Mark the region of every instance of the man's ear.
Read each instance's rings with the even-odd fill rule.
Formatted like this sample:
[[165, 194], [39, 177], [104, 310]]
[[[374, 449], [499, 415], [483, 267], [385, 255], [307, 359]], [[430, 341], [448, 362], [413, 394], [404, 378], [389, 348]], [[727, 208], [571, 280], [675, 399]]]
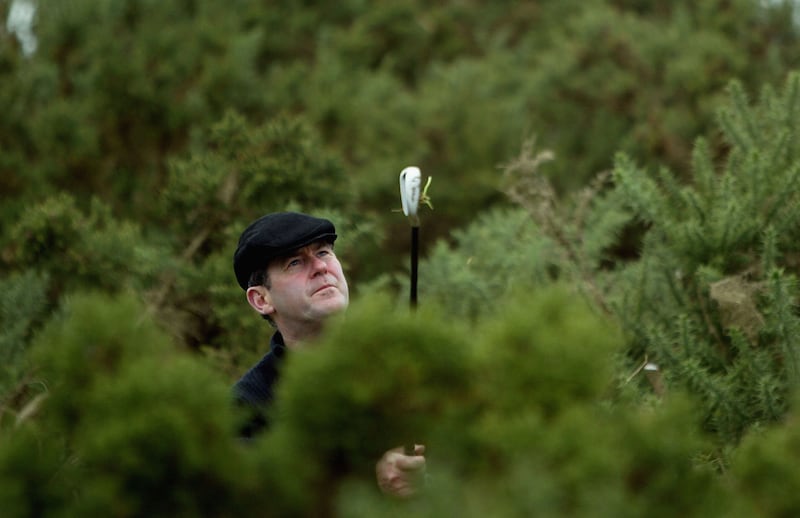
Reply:
[[254, 286], [248, 288], [246, 294], [248, 302], [257, 312], [264, 315], [268, 315], [274, 313], [274, 306], [272, 305], [268, 290], [263, 286]]

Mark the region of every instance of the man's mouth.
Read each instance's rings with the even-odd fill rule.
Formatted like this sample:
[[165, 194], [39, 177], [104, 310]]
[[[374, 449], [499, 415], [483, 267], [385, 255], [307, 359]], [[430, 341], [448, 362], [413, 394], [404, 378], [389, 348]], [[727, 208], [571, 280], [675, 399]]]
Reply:
[[314, 291], [313, 294], [316, 294], [320, 292], [329, 288], [334, 288], [334, 286], [330, 284], [326, 284], [319, 288]]

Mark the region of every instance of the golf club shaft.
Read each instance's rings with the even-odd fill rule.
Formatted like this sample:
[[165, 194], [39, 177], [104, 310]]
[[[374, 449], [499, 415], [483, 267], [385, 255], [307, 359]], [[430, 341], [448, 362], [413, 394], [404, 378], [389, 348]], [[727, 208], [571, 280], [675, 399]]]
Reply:
[[[418, 268], [418, 251], [419, 227], [415, 226], [411, 226], [411, 267], [410, 290], [410, 306], [412, 310], [415, 310], [417, 305], [417, 290]], [[415, 455], [415, 448], [413, 443], [404, 445], [404, 453], [407, 455]]]
[[412, 226], [411, 231], [411, 266], [410, 289], [410, 305], [413, 310], [417, 305], [417, 291], [418, 269], [418, 265], [419, 227], [416, 226]]

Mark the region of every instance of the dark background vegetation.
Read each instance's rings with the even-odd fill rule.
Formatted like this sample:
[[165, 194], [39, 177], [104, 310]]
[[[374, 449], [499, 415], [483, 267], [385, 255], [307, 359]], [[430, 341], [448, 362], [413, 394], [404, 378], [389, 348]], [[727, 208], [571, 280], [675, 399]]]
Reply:
[[[261, 514], [485, 516], [795, 515], [799, 508], [794, 404], [800, 367], [797, 311], [800, 76], [800, 35], [792, 2], [573, 0], [514, 2], [369, 2], [72, 0], [36, 5], [36, 51], [27, 54], [9, 26], [0, 31], [0, 504], [11, 516], [164, 514], [230, 516], [261, 510]], [[311, 358], [299, 358], [287, 375], [280, 425], [247, 449], [232, 437], [237, 417], [228, 403], [228, 385], [264, 352], [271, 330], [248, 307], [232, 273], [231, 258], [241, 228], [263, 213], [290, 209], [334, 218], [340, 237], [336, 247], [350, 279], [353, 307]], [[424, 498], [399, 507], [376, 494], [370, 464], [378, 453], [412, 435], [429, 443], [434, 483]], [[400, 211], [397, 174], [409, 164], [431, 177], [432, 210], [422, 210], [421, 311], [406, 315], [409, 224]], [[13, 2], [0, 0], [0, 19], [5, 20]]]

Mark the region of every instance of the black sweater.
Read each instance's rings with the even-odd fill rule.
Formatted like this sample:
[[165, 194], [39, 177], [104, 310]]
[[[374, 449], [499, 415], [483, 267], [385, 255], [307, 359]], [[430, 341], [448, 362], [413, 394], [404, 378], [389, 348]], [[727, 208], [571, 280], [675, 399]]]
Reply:
[[250, 411], [250, 417], [240, 430], [240, 434], [244, 437], [250, 438], [267, 427], [269, 423], [267, 411], [274, 399], [274, 387], [279, 377], [280, 369], [286, 353], [286, 347], [282, 335], [276, 331], [270, 340], [270, 351], [255, 365], [243, 375], [233, 388], [235, 402]]

